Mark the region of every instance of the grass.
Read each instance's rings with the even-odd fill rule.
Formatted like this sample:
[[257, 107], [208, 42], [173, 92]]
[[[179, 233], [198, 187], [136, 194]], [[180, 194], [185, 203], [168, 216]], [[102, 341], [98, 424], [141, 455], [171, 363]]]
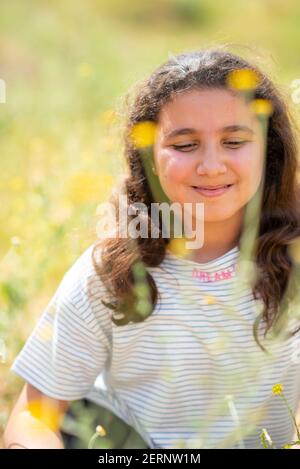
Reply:
[[0, 188], [1, 192], [0, 218], [1, 222], [0, 239], [0, 337], [7, 350], [6, 363], [0, 363], [2, 379], [0, 385], [0, 426], [5, 424], [10, 409], [22, 385], [21, 381], [9, 372], [9, 367], [68, 267], [95, 237], [95, 212], [98, 203], [105, 200], [116, 177], [126, 169], [123, 163], [118, 121], [111, 121], [111, 112], [118, 107], [120, 98], [135, 82], [149, 73], [172, 53], [227, 41], [238, 43], [237, 51], [261, 54], [261, 61], [288, 94], [290, 81], [299, 77], [298, 66], [300, 4], [295, 0], [284, 3], [278, 0], [243, 2], [180, 0], [156, 0], [151, 2], [78, 0], [54, 1], [12, 0], [1, 5], [0, 77], [6, 81], [6, 104], [0, 104], [0, 132], [1, 154]]

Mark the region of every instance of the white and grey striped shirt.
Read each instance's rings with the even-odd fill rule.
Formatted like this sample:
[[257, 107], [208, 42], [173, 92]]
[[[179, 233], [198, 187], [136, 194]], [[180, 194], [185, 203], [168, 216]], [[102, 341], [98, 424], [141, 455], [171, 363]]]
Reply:
[[111, 319], [111, 311], [101, 303], [106, 289], [95, 273], [91, 256], [92, 244], [77, 260], [66, 273], [23, 348], [10, 369], [49, 396], [57, 399], [74, 400], [85, 397], [111, 410], [138, 431], [151, 448], [261, 448], [260, 434], [264, 427], [278, 448], [291, 441], [294, 431], [292, 421], [281, 397], [272, 393], [272, 385], [281, 383], [291, 408], [295, 411], [300, 399], [299, 333], [285, 342], [267, 341], [263, 342], [270, 352], [268, 356], [256, 345], [251, 327], [262, 306], [261, 300], [254, 300], [250, 287], [244, 282], [235, 289], [239, 276], [236, 267], [239, 256], [238, 246], [212, 261], [200, 264], [173, 254], [169, 250], [160, 266], [148, 269], [155, 281], [160, 293], [160, 299], [152, 314], [142, 322], [116, 326]]

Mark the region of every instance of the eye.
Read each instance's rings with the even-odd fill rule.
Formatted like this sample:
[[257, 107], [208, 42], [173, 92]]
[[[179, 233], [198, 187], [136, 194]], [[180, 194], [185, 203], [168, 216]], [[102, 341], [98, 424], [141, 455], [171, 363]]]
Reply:
[[242, 145], [246, 143], [248, 141], [239, 141], [229, 140], [231, 141], [226, 141], [224, 142], [225, 144], [230, 146], [234, 148], [239, 147], [237, 146]]
[[190, 147], [190, 149], [196, 146], [195, 144], [188, 144], [186, 145], [172, 145], [173, 148], [178, 151], [186, 151], [183, 149], [189, 149]]

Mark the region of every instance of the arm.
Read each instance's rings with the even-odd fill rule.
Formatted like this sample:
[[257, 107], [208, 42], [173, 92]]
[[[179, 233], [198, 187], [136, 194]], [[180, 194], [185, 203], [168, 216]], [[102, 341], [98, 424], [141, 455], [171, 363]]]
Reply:
[[[99, 302], [91, 300], [90, 281], [95, 275], [94, 266], [92, 260], [92, 245], [73, 265], [64, 276], [56, 291], [48, 303], [28, 339], [10, 369], [28, 383], [25, 387], [11, 415], [6, 429], [4, 442], [7, 447], [17, 442], [31, 448], [63, 448], [63, 442], [59, 429], [62, 425], [51, 426], [52, 420], [47, 418], [41, 422], [37, 412], [32, 411], [28, 405], [38, 399], [46, 400], [50, 407], [54, 405], [55, 410], [59, 409], [63, 415], [68, 406], [68, 402], [83, 398], [90, 390], [100, 372], [105, 369], [112, 348], [111, 333], [111, 318], [108, 309], [104, 306], [99, 309]], [[96, 288], [98, 294], [106, 292], [105, 286], [100, 283]], [[51, 399], [50, 396], [58, 396], [58, 399]]]
[[[48, 448], [53, 449], [64, 449], [62, 439], [58, 425], [54, 425], [54, 421], [59, 421], [64, 415], [69, 405], [69, 401], [64, 401], [53, 399], [42, 393], [31, 385], [26, 383], [10, 415], [4, 434], [4, 443], [6, 448], [17, 448], [44, 449]], [[35, 412], [36, 404], [42, 404], [46, 412]], [[49, 412], [47, 409], [55, 410], [53, 419], [49, 419]], [[60, 419], [55, 419], [56, 414]]]

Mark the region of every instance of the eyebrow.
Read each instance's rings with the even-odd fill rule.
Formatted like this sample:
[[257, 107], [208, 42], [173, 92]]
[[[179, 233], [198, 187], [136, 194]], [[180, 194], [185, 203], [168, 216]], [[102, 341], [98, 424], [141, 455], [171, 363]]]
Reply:
[[[219, 129], [219, 132], [226, 132], [224, 131], [230, 132], [234, 132], [243, 131], [254, 135], [254, 131], [250, 128], [244, 125], [229, 125]], [[166, 139], [180, 135], [184, 135], [198, 133], [197, 129], [191, 128], [179, 128], [173, 130], [165, 135]]]

